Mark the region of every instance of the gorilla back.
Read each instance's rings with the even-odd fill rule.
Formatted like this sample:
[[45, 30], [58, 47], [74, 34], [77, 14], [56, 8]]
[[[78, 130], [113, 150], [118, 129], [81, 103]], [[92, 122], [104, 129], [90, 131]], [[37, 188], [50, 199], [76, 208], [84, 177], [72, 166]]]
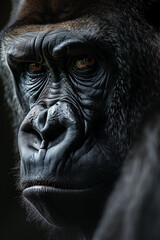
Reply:
[[[148, 234], [151, 238], [145, 236], [145, 228], [154, 220], [145, 215], [143, 229], [137, 224], [143, 220], [143, 216], [138, 213], [134, 219], [134, 223], [124, 224], [132, 204], [135, 212], [141, 212], [139, 205], [134, 203], [139, 199], [143, 199], [141, 206], [145, 205], [149, 198], [145, 191], [137, 190], [137, 181], [143, 176], [134, 174], [138, 158], [141, 168], [146, 159], [148, 168], [152, 170], [151, 158], [145, 158], [149, 155], [142, 154], [137, 156], [137, 152], [146, 147], [146, 152], [150, 152], [145, 143], [149, 147], [153, 138], [152, 129], [147, 135], [143, 134], [149, 123], [144, 123], [144, 117], [149, 116], [150, 110], [159, 103], [160, 84], [159, 59], [159, 42], [160, 36], [157, 26], [150, 17], [149, 9], [159, 2], [145, 1], [130, 1], [102, 0], [98, 1], [60, 0], [20, 0], [13, 3], [13, 10], [10, 21], [1, 34], [1, 68], [9, 104], [13, 110], [13, 116], [18, 134], [18, 147], [20, 155], [20, 176], [19, 187], [22, 193], [22, 197], [28, 211], [34, 213], [42, 223], [46, 225], [53, 238], [58, 240], [85, 239], [91, 239], [95, 233], [94, 238], [103, 240], [130, 239], [137, 240], [139, 235], [143, 239], [159, 239], [160, 213], [156, 218], [156, 231], [152, 231]], [[155, 126], [158, 130], [158, 123], [155, 119], [155, 110], [150, 121], [156, 122]], [[145, 140], [137, 143], [137, 137], [140, 132]], [[158, 155], [156, 147], [151, 150], [153, 157]], [[146, 192], [150, 192], [152, 185], [148, 183]], [[144, 169], [143, 182], [148, 177]], [[157, 196], [159, 191], [157, 187], [154, 187]], [[157, 205], [155, 200], [152, 205], [153, 209]], [[158, 162], [155, 166], [156, 171], [159, 167]], [[128, 157], [132, 148], [132, 157]], [[105, 206], [107, 210], [102, 218]], [[157, 174], [157, 185], [160, 179]], [[127, 165], [123, 171], [122, 165]], [[157, 133], [155, 137], [158, 141]]]

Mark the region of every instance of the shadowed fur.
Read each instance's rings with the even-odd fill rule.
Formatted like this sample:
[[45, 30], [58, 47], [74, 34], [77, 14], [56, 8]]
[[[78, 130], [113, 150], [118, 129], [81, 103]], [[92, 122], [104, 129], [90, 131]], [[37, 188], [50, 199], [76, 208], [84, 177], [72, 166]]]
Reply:
[[156, 18], [160, 4], [159, 0], [147, 1], [140, 0], [133, 1], [103, 0], [98, 1], [47, 0], [35, 1], [18, 0], [13, 2], [13, 9], [9, 23], [0, 34], [1, 42], [0, 48], [1, 68], [6, 100], [11, 109], [15, 134], [18, 139], [18, 146], [20, 157], [18, 184], [19, 191], [22, 192], [22, 204], [26, 209], [30, 221], [37, 222], [46, 233], [45, 238], [57, 240], [158, 240], [160, 236], [160, 214], [159, 207], [160, 189], [159, 148], [160, 140], [159, 123], [160, 119], [159, 110], [160, 78], [160, 35], [158, 22]]

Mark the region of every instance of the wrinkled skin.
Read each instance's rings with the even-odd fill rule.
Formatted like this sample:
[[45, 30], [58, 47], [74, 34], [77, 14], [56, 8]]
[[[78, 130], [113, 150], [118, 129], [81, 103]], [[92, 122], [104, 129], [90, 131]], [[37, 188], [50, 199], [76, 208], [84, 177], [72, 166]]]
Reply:
[[113, 1], [101, 1], [97, 3], [93, 1], [84, 2], [74, 1], [35, 1], [20, 1], [16, 4], [9, 24], [1, 35], [1, 55], [2, 63], [9, 80], [8, 84], [16, 98], [14, 105], [19, 105], [19, 121], [23, 118], [18, 131], [18, 145], [20, 156], [20, 188], [26, 205], [36, 209], [36, 213], [51, 229], [55, 229], [53, 236], [57, 239], [90, 239], [102, 214], [105, 204], [121, 172], [121, 167], [130, 149], [133, 144], [144, 114], [151, 104], [156, 102], [159, 89], [157, 78], [153, 70], [157, 64], [159, 58], [157, 50], [158, 42], [157, 33], [140, 14], [141, 8], [131, 2], [117, 3]]

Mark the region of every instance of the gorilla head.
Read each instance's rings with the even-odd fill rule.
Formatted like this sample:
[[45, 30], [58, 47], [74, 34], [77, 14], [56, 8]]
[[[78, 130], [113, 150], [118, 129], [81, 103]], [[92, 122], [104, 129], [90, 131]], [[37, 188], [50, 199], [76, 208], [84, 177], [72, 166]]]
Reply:
[[[15, 2], [10, 22], [1, 34], [1, 66], [5, 73], [4, 82], [9, 90], [8, 96], [12, 94], [15, 100], [11, 102], [13, 111], [16, 112], [16, 121], [21, 123], [18, 133], [18, 146], [20, 154], [20, 187], [24, 201], [46, 224], [57, 231], [55, 239], [86, 239], [88, 235], [90, 240], [104, 209], [104, 203], [110, 194], [121, 172], [121, 167], [134, 141], [143, 117], [146, 110], [158, 100], [159, 88], [159, 78], [158, 65], [159, 57], [158, 34], [155, 28], [149, 24], [143, 10], [143, 1], [108, 1], [103, 0], [97, 1], [47, 0], [20, 0]], [[71, 232], [68, 237], [63, 232]]]

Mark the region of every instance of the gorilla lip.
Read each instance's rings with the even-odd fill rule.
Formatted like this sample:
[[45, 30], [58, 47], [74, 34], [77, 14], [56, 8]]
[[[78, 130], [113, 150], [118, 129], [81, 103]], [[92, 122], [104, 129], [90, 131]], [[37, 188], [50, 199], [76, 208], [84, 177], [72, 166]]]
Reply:
[[77, 188], [76, 185], [70, 184], [69, 185], [61, 182], [61, 183], [56, 182], [51, 184], [52, 183], [40, 181], [35, 181], [33, 182], [22, 182], [21, 185], [21, 189], [23, 193], [26, 190], [30, 191], [31, 190], [36, 190], [34, 189], [41, 191], [42, 189], [42, 191], [46, 189], [49, 190], [53, 190], [55, 189], [61, 191], [81, 191], [89, 189], [96, 188], [98, 186], [104, 185], [100, 183], [95, 184], [97, 185], [92, 185], [85, 187], [81, 187]]
[[[97, 203], [106, 201], [103, 195], [104, 188], [103, 186], [99, 186], [83, 189], [64, 189], [52, 187], [44, 185], [33, 185], [35, 186], [28, 187], [23, 190], [22, 195], [28, 204], [33, 208], [48, 222], [53, 225], [61, 227], [69, 227], [74, 226], [79, 224], [84, 224], [85, 222], [89, 222], [93, 220], [93, 209], [95, 209], [94, 216], [98, 216], [101, 211], [100, 206], [103, 206]], [[68, 206], [72, 206], [69, 209]]]
[[68, 192], [73, 191], [83, 191], [88, 189], [88, 190], [93, 188], [95, 187], [87, 188], [82, 189], [84, 188], [77, 189], [71, 188], [61, 188], [53, 186], [45, 185], [31, 185], [33, 186], [26, 187], [22, 192], [24, 193], [28, 191], [33, 191], [31, 190], [36, 191], [34, 190], [40, 191], [44, 191], [42, 190], [47, 191], [53, 191], [55, 190], [61, 192], [66, 191], [64, 192], [70, 191]]

